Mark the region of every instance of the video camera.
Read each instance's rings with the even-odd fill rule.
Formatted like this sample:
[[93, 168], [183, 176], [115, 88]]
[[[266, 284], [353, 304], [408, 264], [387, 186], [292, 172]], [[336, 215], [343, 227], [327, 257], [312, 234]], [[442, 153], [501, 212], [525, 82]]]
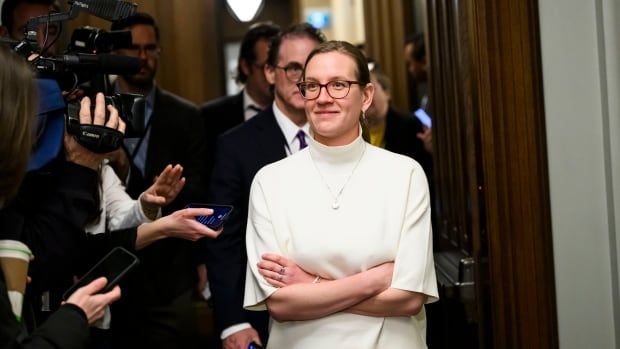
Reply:
[[[44, 56], [45, 52], [52, 43], [38, 47], [36, 29], [40, 25], [45, 25], [48, 29], [51, 23], [63, 22], [76, 18], [82, 10], [100, 18], [110, 21], [120, 20], [135, 14], [137, 5], [123, 0], [69, 0], [70, 10], [65, 13], [52, 13], [48, 15], [31, 18], [26, 24], [24, 40], [12, 43], [16, 52], [26, 58], [37, 71], [39, 78], [56, 80], [62, 91], [84, 90], [93, 100], [96, 93], [110, 91], [107, 75], [112, 74], [128, 75], [138, 73], [143, 65], [139, 58], [109, 54], [112, 50], [132, 46], [131, 31], [117, 31], [107, 32], [102, 29], [91, 27], [78, 28], [72, 33], [70, 42], [62, 56]], [[66, 121], [67, 131], [74, 136], [79, 143], [90, 150], [99, 153], [106, 153], [119, 148], [122, 144], [123, 134], [114, 129], [98, 125], [80, 124], [79, 119], [80, 103], [76, 101], [67, 104]], [[144, 117], [146, 104], [144, 96], [133, 94], [116, 94], [106, 97], [106, 105], [112, 105], [118, 110], [120, 118], [127, 124], [125, 135], [129, 137], [140, 137], [144, 132]]]

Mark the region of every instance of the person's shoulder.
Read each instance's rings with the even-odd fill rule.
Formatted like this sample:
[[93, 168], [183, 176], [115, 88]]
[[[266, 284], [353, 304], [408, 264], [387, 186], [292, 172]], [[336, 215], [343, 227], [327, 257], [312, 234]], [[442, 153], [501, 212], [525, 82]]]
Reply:
[[236, 106], [243, 106], [243, 101], [242, 92], [234, 95], [228, 96], [222, 96], [206, 102], [202, 104], [199, 108], [202, 113], [207, 113], [220, 110], [224, 110], [232, 108]]
[[407, 113], [403, 113], [394, 109], [390, 109], [387, 117], [388, 119], [388, 125], [393, 124], [394, 128], [399, 130], [402, 132], [411, 132], [411, 130], [415, 130], [416, 133], [422, 130], [422, 125], [420, 121], [416, 117], [412, 115]]
[[196, 104], [188, 100], [169, 91], [157, 87], [156, 98], [155, 103], [158, 104], [172, 107], [176, 109], [189, 110], [197, 112], [198, 108]]
[[259, 113], [250, 119], [226, 131], [221, 137], [235, 138], [242, 137], [246, 137], [250, 135], [256, 136], [260, 136], [261, 130], [263, 130], [267, 127], [272, 124], [278, 126], [273, 115], [273, 112], [270, 108], [266, 110]]
[[410, 171], [421, 169], [421, 167], [419, 163], [410, 157], [400, 154], [369, 144], [367, 144], [367, 151], [372, 160], [373, 161], [381, 164], [381, 168], [385, 169], [388, 171], [399, 169]]

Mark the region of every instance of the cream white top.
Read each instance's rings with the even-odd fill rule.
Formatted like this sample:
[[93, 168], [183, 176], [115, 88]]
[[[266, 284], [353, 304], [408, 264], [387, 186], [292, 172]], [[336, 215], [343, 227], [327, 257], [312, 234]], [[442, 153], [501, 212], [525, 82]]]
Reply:
[[[101, 207], [100, 218], [97, 223], [88, 225], [85, 229], [88, 233], [93, 234], [103, 233], [107, 230], [119, 230], [134, 227], [152, 221], [144, 214], [140, 200], [133, 200], [125, 191], [125, 187], [112, 168], [105, 160], [101, 171], [101, 185], [100, 189]], [[159, 210], [158, 217], [161, 217], [161, 210]]]
[[[432, 237], [428, 185], [422, 167], [410, 158], [389, 152], [366, 143], [360, 137], [351, 144], [337, 147], [327, 147], [310, 138], [309, 147], [287, 158], [262, 168], [255, 177], [251, 190], [247, 232], [248, 263], [244, 306], [251, 310], [266, 310], [265, 300], [277, 290], [265, 281], [255, 266], [263, 253], [270, 252], [280, 254], [294, 261], [306, 271], [326, 278], [337, 279], [358, 273], [385, 262], [395, 261], [394, 273], [391, 287], [426, 294], [430, 303], [438, 297], [432, 250]], [[332, 348], [336, 346], [343, 348], [369, 349], [373, 348], [406, 349], [425, 348], [426, 317], [423, 310], [415, 317], [374, 317], [343, 313], [338, 313], [315, 320], [280, 322], [273, 320], [270, 331], [269, 349]], [[340, 208], [332, 209], [333, 198], [344, 184], [344, 189], [339, 199]]]

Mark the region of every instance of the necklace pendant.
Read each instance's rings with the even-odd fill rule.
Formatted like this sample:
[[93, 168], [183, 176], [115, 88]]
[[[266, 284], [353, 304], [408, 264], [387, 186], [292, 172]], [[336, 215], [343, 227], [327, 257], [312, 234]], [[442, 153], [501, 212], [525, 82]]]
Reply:
[[336, 210], [337, 209], [339, 208], [339, 204], [338, 201], [334, 201], [332, 204], [332, 209]]

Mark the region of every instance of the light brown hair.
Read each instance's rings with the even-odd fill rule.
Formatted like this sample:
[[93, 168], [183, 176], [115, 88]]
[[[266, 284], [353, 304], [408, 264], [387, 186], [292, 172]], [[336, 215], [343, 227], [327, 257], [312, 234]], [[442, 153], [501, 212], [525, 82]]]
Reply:
[[6, 47], [0, 44], [0, 96], [0, 204], [7, 202], [16, 194], [25, 173], [32, 146], [33, 136], [33, 126], [37, 106], [36, 101], [36, 92], [34, 84], [34, 73], [24, 59], [11, 51]]

